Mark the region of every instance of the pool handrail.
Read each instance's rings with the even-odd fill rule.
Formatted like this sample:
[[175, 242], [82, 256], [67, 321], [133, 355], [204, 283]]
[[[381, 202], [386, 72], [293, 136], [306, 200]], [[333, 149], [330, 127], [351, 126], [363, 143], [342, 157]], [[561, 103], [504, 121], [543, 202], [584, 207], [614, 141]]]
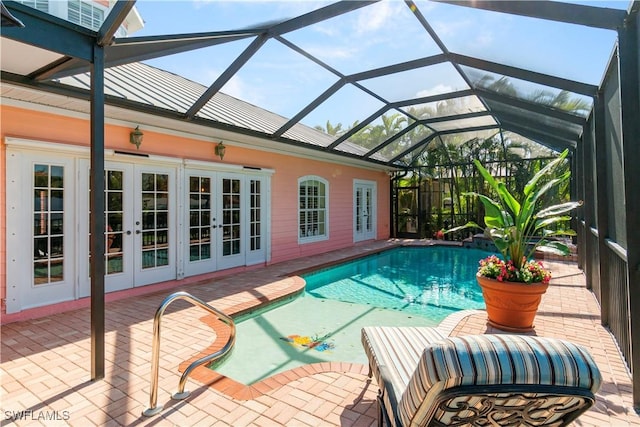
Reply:
[[190, 392], [185, 390], [186, 381], [191, 372], [197, 367], [206, 363], [217, 360], [227, 354], [233, 347], [235, 343], [236, 331], [235, 322], [231, 317], [196, 297], [184, 291], [180, 291], [171, 294], [164, 299], [156, 311], [154, 318], [152, 352], [152, 357], [150, 397], [150, 407], [143, 411], [143, 415], [149, 417], [153, 416], [162, 411], [163, 405], [157, 405], [159, 363], [161, 319], [167, 307], [174, 301], [180, 299], [184, 300], [209, 312], [215, 316], [230, 327], [230, 334], [228, 340], [222, 348], [215, 352], [194, 361], [184, 371], [179, 381], [178, 390], [171, 398], [181, 400], [189, 396]]

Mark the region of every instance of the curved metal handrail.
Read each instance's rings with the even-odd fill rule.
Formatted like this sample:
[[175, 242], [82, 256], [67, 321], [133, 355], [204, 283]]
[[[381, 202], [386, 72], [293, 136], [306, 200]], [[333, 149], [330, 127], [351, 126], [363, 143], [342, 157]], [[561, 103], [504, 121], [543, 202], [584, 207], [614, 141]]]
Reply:
[[221, 349], [210, 355], [200, 358], [193, 362], [186, 368], [181, 377], [179, 383], [178, 390], [172, 397], [175, 399], [183, 399], [189, 396], [190, 392], [184, 390], [188, 376], [197, 367], [211, 361], [214, 361], [222, 357], [232, 349], [235, 342], [236, 329], [235, 323], [231, 317], [188, 293], [182, 292], [176, 292], [166, 297], [158, 308], [154, 317], [152, 352], [151, 386], [150, 395], [150, 407], [143, 412], [143, 415], [149, 417], [157, 414], [163, 409], [163, 405], [157, 406], [158, 383], [161, 319], [167, 307], [174, 301], [180, 299], [185, 300], [196, 306], [200, 307], [216, 316], [231, 328], [230, 335], [226, 343]]

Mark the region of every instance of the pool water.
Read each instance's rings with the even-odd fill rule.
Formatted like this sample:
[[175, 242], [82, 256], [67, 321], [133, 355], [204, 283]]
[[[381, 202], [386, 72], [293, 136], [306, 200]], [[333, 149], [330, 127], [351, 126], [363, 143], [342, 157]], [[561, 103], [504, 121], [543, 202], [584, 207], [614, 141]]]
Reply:
[[372, 306], [317, 298], [309, 295], [302, 295], [292, 301], [237, 323], [236, 343], [229, 357], [212, 368], [222, 374], [244, 384], [251, 384], [275, 374], [306, 364], [337, 361], [366, 364], [367, 360], [360, 341], [361, 328], [369, 325], [408, 326], [437, 326], [437, 322], [422, 317], [396, 311], [383, 309]]
[[235, 346], [230, 356], [211, 367], [222, 374], [244, 384], [251, 384], [280, 372], [310, 363], [337, 361], [367, 364], [367, 360], [360, 342], [360, 331], [363, 326], [436, 326], [448, 315], [459, 310], [484, 308], [481, 291], [475, 280], [478, 262], [488, 254], [481, 250], [444, 247], [409, 247], [393, 249], [302, 276], [307, 282], [304, 294], [288, 303], [266, 309], [238, 320]]
[[378, 307], [424, 316], [439, 323], [451, 313], [466, 309], [481, 309], [485, 308], [481, 290], [475, 279], [479, 260], [487, 256], [487, 252], [481, 250], [440, 246], [430, 247], [404, 247], [396, 248], [302, 276], [306, 282], [306, 292], [312, 296], [348, 302], [363, 303]]

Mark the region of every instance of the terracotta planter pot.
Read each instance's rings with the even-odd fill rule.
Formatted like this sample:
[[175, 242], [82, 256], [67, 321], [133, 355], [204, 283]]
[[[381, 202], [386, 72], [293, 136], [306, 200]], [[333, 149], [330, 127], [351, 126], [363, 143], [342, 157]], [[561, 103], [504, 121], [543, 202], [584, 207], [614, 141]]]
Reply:
[[487, 311], [489, 324], [499, 329], [512, 332], [531, 332], [534, 328], [533, 322], [542, 296], [548, 288], [548, 284], [542, 283], [527, 284], [514, 282], [504, 282], [480, 276], [476, 276], [478, 283], [482, 289]]

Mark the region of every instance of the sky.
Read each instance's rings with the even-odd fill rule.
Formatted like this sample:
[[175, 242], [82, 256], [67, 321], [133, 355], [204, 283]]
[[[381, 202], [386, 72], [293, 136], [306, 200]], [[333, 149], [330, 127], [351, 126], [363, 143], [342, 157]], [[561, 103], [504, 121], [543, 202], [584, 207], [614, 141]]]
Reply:
[[[616, 40], [616, 32], [479, 10], [422, 0], [417, 0], [418, 8], [438, 34], [449, 51], [596, 85], [600, 83]], [[345, 75], [441, 53], [438, 47], [419, 24], [403, 0], [387, 0], [285, 35], [285, 39], [310, 53]], [[223, 88], [222, 92], [289, 118], [293, 116], [337, 81], [336, 76], [276, 40], [269, 40]], [[332, 2], [300, 1], [139, 0], [135, 5], [145, 24], [144, 28], [130, 36], [164, 35], [234, 30], [295, 17]], [[464, 81], [449, 63], [443, 64], [383, 78], [360, 81], [363, 85], [392, 102], [467, 88]], [[252, 41], [245, 40], [152, 60], [147, 63], [209, 86]], [[301, 120], [310, 126], [342, 123], [344, 127], [364, 119], [383, 105], [380, 101], [348, 84], [328, 101]], [[628, 1], [580, 3], [626, 10]], [[537, 89], [522, 82], [513, 82], [525, 92]]]

